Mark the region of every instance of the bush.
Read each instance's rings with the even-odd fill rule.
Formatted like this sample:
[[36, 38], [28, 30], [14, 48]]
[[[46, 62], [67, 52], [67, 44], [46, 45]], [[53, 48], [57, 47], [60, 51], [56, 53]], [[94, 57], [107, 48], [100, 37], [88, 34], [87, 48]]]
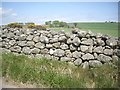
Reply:
[[39, 25], [32, 24], [28, 24], [27, 27], [28, 28], [33, 29], [46, 30], [46, 27]]
[[35, 28], [38, 29], [42, 30], [46, 30], [46, 27], [44, 26], [39, 25], [35, 25]]
[[34, 23], [32, 24], [33, 23], [25, 25], [28, 27], [26, 28], [35, 28], [35, 24]]
[[13, 28], [22, 28], [24, 26], [19, 24], [19, 23], [11, 23], [7, 25], [8, 27]]

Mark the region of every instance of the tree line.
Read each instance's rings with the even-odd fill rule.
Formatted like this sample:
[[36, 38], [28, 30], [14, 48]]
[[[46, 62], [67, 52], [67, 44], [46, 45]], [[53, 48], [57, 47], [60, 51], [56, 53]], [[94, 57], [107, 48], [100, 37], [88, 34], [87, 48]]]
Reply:
[[70, 24], [66, 22], [56, 20], [54, 21], [47, 21], [46, 20], [45, 25], [36, 25], [35, 23], [31, 22], [25, 23], [21, 23], [15, 22], [7, 24], [6, 26], [13, 28], [32, 28], [41, 29], [45, 29], [49, 27], [50, 28], [54, 27], [52, 28], [56, 27], [60, 27], [71, 28], [76, 28], [77, 27], [77, 23], [74, 23]]
[[48, 25], [50, 27], [65, 27], [70, 28], [73, 27], [71, 28], [77, 27], [77, 23], [73, 23], [73, 26], [71, 26], [67, 23], [62, 21], [54, 20], [56, 21], [47, 21], [46, 20], [45, 25]]

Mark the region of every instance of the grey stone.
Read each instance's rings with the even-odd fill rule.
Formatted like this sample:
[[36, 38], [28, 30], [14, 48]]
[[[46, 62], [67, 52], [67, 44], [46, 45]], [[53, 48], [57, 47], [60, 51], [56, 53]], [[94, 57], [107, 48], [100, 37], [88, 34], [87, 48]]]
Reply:
[[76, 28], [72, 30], [73, 35], [74, 34], [77, 34], [79, 30]]
[[86, 37], [89, 38], [90, 38], [90, 34], [86, 34]]
[[89, 36], [93, 37], [97, 34], [94, 33], [90, 30], [88, 30], [87, 33], [87, 35], [91, 35]]
[[70, 50], [65, 50], [65, 55], [68, 57], [72, 57], [72, 54]]
[[59, 35], [57, 34], [52, 37], [54, 38], [59, 38]]
[[88, 68], [89, 68], [89, 64], [86, 60], [85, 62], [81, 64], [81, 65], [83, 69]]
[[96, 60], [92, 60], [90, 61], [89, 62], [89, 66], [93, 67], [97, 67], [102, 66], [102, 63], [100, 61]]
[[11, 51], [16, 52], [21, 52], [21, 47], [17, 46], [14, 46], [10, 48]]
[[2, 41], [2, 37], [0, 37], [0, 43]]
[[67, 62], [65, 61], [70, 61], [72, 59], [68, 57], [61, 57], [61, 59], [59, 60], [63, 61]]
[[45, 44], [40, 42], [39, 42], [35, 44], [35, 47], [42, 49], [46, 48], [45, 47]]
[[72, 40], [76, 37], [77, 37], [77, 34], [73, 34], [71, 35], [70, 36], [71, 41]]
[[53, 45], [55, 48], [59, 48], [60, 46], [60, 42], [56, 42], [58, 43], [53, 43]]
[[84, 60], [89, 60], [94, 59], [94, 56], [92, 54], [88, 53], [82, 56], [83, 61]]
[[22, 52], [26, 54], [30, 54], [31, 53], [31, 49], [28, 47], [23, 47]]
[[15, 35], [19, 36], [21, 34], [19, 30], [15, 30], [14, 33]]
[[53, 55], [54, 54], [54, 50], [52, 49], [50, 49], [49, 52], [50, 55]]
[[86, 41], [88, 39], [86, 38], [81, 38], [81, 41]]
[[48, 54], [49, 52], [49, 50], [45, 48], [45, 49], [40, 50], [40, 53], [43, 54]]
[[49, 41], [48, 37], [41, 35], [40, 37], [40, 41], [43, 43], [49, 43]]
[[111, 49], [111, 47], [109, 46], [105, 46], [106, 49]]
[[109, 62], [113, 59], [109, 56], [107, 56], [103, 54], [100, 54], [97, 59], [100, 61], [107, 62]]
[[68, 45], [67, 44], [63, 44], [59, 46], [61, 47], [60, 48], [64, 50], [68, 49]]
[[48, 54], [45, 54], [44, 57], [49, 60], [53, 59], [52, 58], [52, 56]]
[[82, 60], [79, 58], [74, 61], [74, 65], [78, 66], [82, 64]]
[[27, 41], [26, 45], [30, 47], [32, 47], [36, 44], [32, 41]]
[[78, 37], [75, 37], [72, 42], [75, 46], [79, 46], [81, 41], [80, 40]]
[[48, 38], [52, 38], [52, 35], [50, 34], [47, 35]]
[[14, 36], [15, 41], [16, 40], [19, 40], [19, 36]]
[[18, 43], [17, 41], [18, 45], [24, 47], [22, 46], [26, 46], [26, 41], [18, 41]]
[[105, 42], [99, 38], [97, 39], [96, 40], [97, 44], [101, 46], [104, 46], [105, 44]]
[[[11, 39], [12, 37], [13, 39], [15, 35], [11, 32], [7, 34], [7, 38]], [[3, 36], [4, 36], [4, 35], [3, 34]], [[5, 36], [6, 36], [6, 35], [5, 34]]]
[[77, 48], [71, 44], [70, 46], [70, 50], [73, 51], [75, 51]]
[[67, 44], [72, 44], [72, 41], [70, 37], [68, 40], [67, 38]]
[[96, 38], [101, 38], [103, 35], [101, 33], [97, 33], [96, 36]]
[[106, 39], [106, 44], [109, 46], [116, 46], [117, 44], [117, 40], [113, 39], [108, 39], [107, 41]]
[[21, 41], [26, 39], [26, 35], [25, 34], [22, 34], [17, 38]]
[[89, 47], [84, 45], [80, 45], [81, 51], [83, 52], [87, 52]]
[[120, 57], [120, 49], [115, 49], [114, 51], [114, 55], [115, 54]]
[[31, 53], [34, 54], [39, 54], [40, 50], [41, 49], [36, 48], [32, 48], [34, 49], [31, 49]]
[[33, 39], [33, 35], [28, 35], [26, 38], [26, 40], [32, 40]]
[[94, 52], [99, 53], [103, 53], [103, 47], [101, 46], [96, 47], [93, 51]]
[[11, 40], [10, 39], [9, 44], [13, 46], [16, 42], [16, 40]]
[[54, 46], [51, 44], [46, 44], [46, 48], [52, 48]]
[[90, 45], [88, 51], [90, 53], [94, 52], [93, 51], [93, 47], [94, 46]]
[[35, 36], [33, 39], [34, 42], [39, 42], [40, 40], [39, 41], [39, 36]]
[[55, 56], [61, 57], [64, 56], [65, 52], [65, 51], [60, 49], [56, 49], [54, 53], [54, 57]]
[[79, 37], [85, 37], [87, 33], [86, 31], [79, 31], [78, 34]]
[[94, 57], [96, 60], [98, 56], [97, 53], [94, 53]]
[[36, 58], [40, 59], [45, 57], [43, 56], [45, 55], [40, 54], [36, 54], [35, 57]]
[[79, 47], [76, 49], [79, 51], [82, 49]]
[[53, 55], [52, 60], [57, 61], [59, 60], [59, 57], [54, 56]]
[[61, 41], [66, 41], [67, 39], [67, 37], [65, 36], [60, 36], [58, 40]]
[[72, 56], [75, 58], [80, 58], [81, 56], [81, 52], [76, 51], [72, 53]]
[[50, 43], [54, 43], [58, 42], [58, 37], [54, 38], [53, 37], [50, 41]]
[[104, 54], [109, 55], [113, 55], [113, 49], [105, 49], [104, 52]]
[[113, 62], [114, 60], [117, 61], [119, 60], [119, 57], [115, 55], [112, 56]]
[[88, 39], [83, 41], [82, 40], [81, 44], [88, 45], [93, 45], [93, 40], [92, 39]]

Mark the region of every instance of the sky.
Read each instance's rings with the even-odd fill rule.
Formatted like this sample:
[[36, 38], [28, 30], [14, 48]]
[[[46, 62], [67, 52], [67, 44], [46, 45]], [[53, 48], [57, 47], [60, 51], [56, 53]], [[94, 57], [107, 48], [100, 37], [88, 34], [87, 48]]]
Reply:
[[58, 20], [68, 22], [98, 22], [113, 21], [117, 21], [118, 19], [118, 3], [116, 2], [3, 2], [1, 6], [0, 4], [0, 17], [2, 17], [2, 23], [0, 23], [1, 24], [7, 24], [13, 22], [22, 22], [24, 23], [29, 22], [33, 22], [37, 24], [44, 24], [45, 21], [49, 21]]

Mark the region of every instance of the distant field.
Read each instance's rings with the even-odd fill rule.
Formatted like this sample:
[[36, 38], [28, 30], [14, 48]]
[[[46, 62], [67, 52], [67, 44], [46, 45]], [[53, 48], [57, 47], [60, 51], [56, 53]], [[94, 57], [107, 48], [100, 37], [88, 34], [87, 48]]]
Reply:
[[[106, 34], [116, 37], [118, 36], [118, 23], [95, 23], [91, 22], [93, 23], [79, 23], [78, 22], [77, 27], [82, 29], [83, 30], [90, 30], [97, 33], [100, 32], [98, 33]], [[71, 31], [73, 29], [69, 28], [53, 28], [55, 31], [64, 30], [67, 32]], [[69, 25], [74, 25], [71, 23], [69, 23]]]
[[114, 36], [118, 36], [118, 23], [78, 23], [77, 27], [78, 27], [85, 30], [92, 30], [94, 32], [99, 32], [104, 34], [108, 34]]

